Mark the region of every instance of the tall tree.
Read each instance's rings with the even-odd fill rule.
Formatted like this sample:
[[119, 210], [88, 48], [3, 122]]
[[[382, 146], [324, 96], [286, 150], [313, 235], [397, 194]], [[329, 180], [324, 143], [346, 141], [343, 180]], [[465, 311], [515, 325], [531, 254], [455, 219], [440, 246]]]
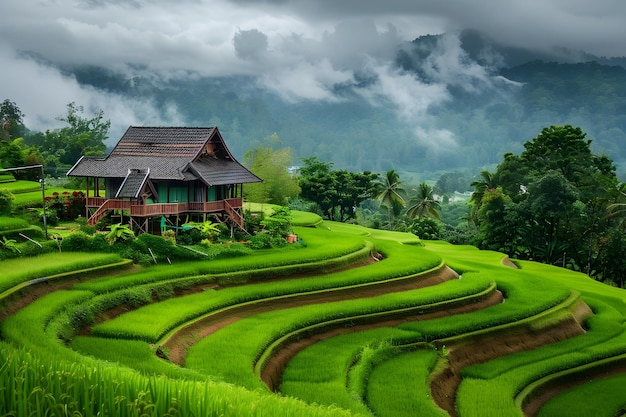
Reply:
[[622, 227], [626, 225], [626, 183], [620, 183], [615, 190], [615, 196], [611, 204], [607, 208], [607, 217], [612, 219], [616, 219], [618, 226]]
[[247, 167], [258, 176], [263, 179], [263, 182], [257, 183], [247, 184], [244, 189], [244, 194], [248, 201], [263, 203], [271, 203], [281, 205], [287, 205], [290, 199], [295, 198], [300, 192], [300, 188], [297, 183], [297, 179], [288, 171], [293, 162], [293, 151], [289, 148], [280, 148], [275, 150], [271, 147], [258, 146], [248, 151], [244, 155], [244, 162]]
[[439, 201], [435, 200], [434, 195], [433, 188], [423, 181], [418, 187], [415, 194], [410, 198], [407, 210], [407, 214], [410, 218], [423, 217], [429, 217], [439, 219], [440, 217], [440, 205]]
[[24, 114], [22, 112], [16, 104], [8, 99], [5, 99], [0, 105], [0, 140], [4, 140], [15, 139], [21, 137], [26, 133], [26, 129], [23, 123]]
[[363, 201], [373, 198], [375, 189], [373, 182], [378, 176], [368, 171], [356, 173], [345, 170], [332, 170], [332, 163], [321, 162], [317, 157], [303, 158], [305, 165], [300, 168], [298, 184], [301, 188], [301, 197], [312, 202], [316, 203], [326, 218], [343, 222], [355, 217], [357, 209]]
[[532, 238], [527, 240], [534, 246], [535, 257], [547, 263], [553, 263], [562, 258], [564, 251], [567, 251], [568, 241], [571, 237], [570, 233], [572, 229], [571, 222], [575, 221], [576, 207], [574, 203], [579, 200], [580, 193], [559, 171], [550, 171], [529, 185], [527, 201], [520, 207], [526, 208], [525, 212], [530, 215], [531, 223], [536, 226], [531, 228]]
[[393, 226], [394, 220], [399, 216], [406, 205], [405, 196], [406, 193], [399, 175], [394, 169], [388, 171], [374, 182], [376, 195], [375, 199], [379, 202], [379, 206], [387, 209], [391, 226]]
[[471, 209], [470, 214], [470, 219], [478, 226], [480, 220], [478, 215], [485, 193], [496, 188], [497, 182], [495, 178], [495, 174], [487, 170], [482, 170], [478, 179], [472, 182], [470, 185], [474, 190], [470, 199], [470, 205]]
[[[607, 256], [611, 217], [606, 215], [610, 194], [607, 190], [615, 190], [617, 179], [612, 161], [604, 155], [595, 155], [590, 148], [591, 142], [580, 128], [565, 125], [544, 128], [538, 136], [524, 144], [525, 149], [519, 156], [508, 153], [491, 178], [483, 172], [483, 180], [471, 184], [476, 188], [473, 196], [480, 233], [477, 244], [482, 247], [504, 251], [511, 255], [569, 267], [592, 274], [599, 274], [601, 264], [610, 265], [602, 260]], [[491, 193], [489, 186], [490, 179], [495, 179], [500, 195]], [[620, 206], [614, 207], [616, 218]]]
[[478, 214], [481, 219], [478, 235], [476, 237], [476, 242], [479, 247], [485, 249], [502, 251], [511, 255], [518, 255], [519, 250], [516, 247], [520, 225], [515, 214], [514, 202], [504, 193], [501, 187], [487, 189], [483, 196]]
[[104, 120], [104, 114], [102, 110], [94, 114], [91, 118], [81, 116], [84, 111], [83, 107], [72, 102], [67, 105], [67, 115], [56, 118], [60, 121], [67, 123], [68, 126], [51, 131], [46, 131], [43, 140], [39, 145], [46, 160], [58, 161], [59, 164], [72, 165], [83, 155], [94, 156], [99, 156], [104, 155], [106, 148], [104, 142], [107, 138], [109, 129], [111, 124], [110, 120]]
[[583, 199], [589, 199], [598, 193], [598, 186], [604, 189], [615, 181], [615, 168], [609, 158], [604, 155], [594, 155], [591, 150], [591, 140], [586, 139], [586, 133], [579, 128], [568, 125], [562, 126], [551, 126], [543, 129], [539, 135], [531, 141], [524, 143], [525, 151], [521, 152], [520, 159], [528, 169], [530, 176], [538, 177], [552, 170], [560, 172], [566, 180], [580, 190]]

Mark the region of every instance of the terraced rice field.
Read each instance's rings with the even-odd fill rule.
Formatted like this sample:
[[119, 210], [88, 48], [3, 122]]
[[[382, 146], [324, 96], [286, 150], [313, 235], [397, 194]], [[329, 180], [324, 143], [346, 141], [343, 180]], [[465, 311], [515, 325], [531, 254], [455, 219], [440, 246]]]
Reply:
[[294, 228], [304, 244], [281, 250], [260, 251], [247, 257], [148, 268], [120, 269], [119, 260], [99, 260], [100, 266], [88, 275], [75, 274], [51, 281], [35, 271], [19, 278], [0, 276], [0, 285], [6, 286], [0, 325], [0, 413], [12, 415], [287, 416], [547, 416], [580, 415], [615, 416], [625, 412], [626, 390], [621, 389], [626, 373], [625, 293], [568, 270], [529, 262], [512, 263], [504, 254], [438, 242], [422, 241], [409, 234], [376, 231], [349, 225], [315, 221], [314, 226]]

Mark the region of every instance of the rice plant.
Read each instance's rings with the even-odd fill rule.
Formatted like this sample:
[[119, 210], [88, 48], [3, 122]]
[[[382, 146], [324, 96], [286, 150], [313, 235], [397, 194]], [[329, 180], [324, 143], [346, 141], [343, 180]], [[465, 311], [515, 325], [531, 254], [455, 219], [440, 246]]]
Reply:
[[430, 388], [428, 383], [431, 372], [438, 358], [438, 353], [430, 349], [426, 350], [420, 349], [393, 356], [373, 368], [368, 380], [366, 397], [368, 406], [380, 417], [401, 417], [405, 416], [438, 417], [449, 416], [446, 412], [436, 406], [431, 396]]
[[596, 380], [592, 380], [564, 392], [547, 402], [539, 411], [538, 417], [557, 417], [561, 416], [566, 412], [569, 417], [612, 417], [622, 415], [626, 412], [626, 398], [624, 398], [624, 388], [626, 385], [626, 375], [623, 374]]
[[[429, 304], [441, 302], [441, 308], [446, 308], [445, 300], [450, 301], [467, 295], [468, 286], [477, 291], [484, 289], [490, 282], [478, 281], [471, 286], [469, 281], [461, 283], [457, 280], [438, 285], [437, 288], [426, 288], [398, 293], [393, 293], [367, 298], [305, 306], [283, 310], [262, 313], [237, 321], [202, 340], [188, 351], [186, 366], [211, 375], [220, 375], [227, 381], [254, 389], [262, 386], [258, 378], [251, 372], [250, 365], [255, 363], [266, 348], [283, 336], [297, 337], [301, 331], [311, 332], [313, 327], [324, 329], [340, 326], [349, 326], [355, 322], [372, 321], [379, 317], [384, 318], [400, 309], [410, 311], [416, 314]], [[220, 357], [220, 362], [210, 359]], [[239, 341], [234, 345], [235, 340]]]
[[0, 261], [0, 266], [3, 272], [0, 278], [0, 294], [5, 291], [17, 285], [30, 280], [39, 279], [54, 279], [55, 275], [72, 272], [84, 269], [120, 262], [122, 258], [117, 254], [85, 253], [75, 252], [70, 253], [49, 253], [30, 258], [26, 261], [20, 258]]

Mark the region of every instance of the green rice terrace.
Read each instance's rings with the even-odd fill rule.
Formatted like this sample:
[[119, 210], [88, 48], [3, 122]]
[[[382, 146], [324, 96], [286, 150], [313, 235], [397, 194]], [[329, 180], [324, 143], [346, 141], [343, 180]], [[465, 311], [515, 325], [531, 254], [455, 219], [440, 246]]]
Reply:
[[[435, 241], [421, 241], [412, 234], [384, 231], [322, 220], [311, 213], [293, 212], [293, 231], [299, 241], [281, 248], [250, 250], [204, 260], [136, 263], [114, 253], [58, 251], [0, 261], [0, 415], [12, 416], [376, 416], [380, 417], [425, 416], [495, 417], [510, 416], [626, 416], [626, 292], [564, 269], [531, 262], [513, 262], [500, 253]], [[3, 219], [2, 229], [11, 230], [10, 220]], [[13, 229], [28, 229], [16, 220]]]

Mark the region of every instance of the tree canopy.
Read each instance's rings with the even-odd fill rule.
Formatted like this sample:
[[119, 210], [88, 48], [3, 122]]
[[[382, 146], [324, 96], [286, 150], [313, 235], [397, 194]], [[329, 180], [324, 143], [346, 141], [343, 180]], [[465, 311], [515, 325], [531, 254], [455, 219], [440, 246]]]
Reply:
[[289, 148], [283, 148], [273, 149], [271, 142], [271, 136], [267, 145], [261, 145], [247, 151], [244, 155], [244, 164], [253, 172], [258, 176], [264, 180], [260, 183], [246, 184], [244, 189], [245, 197], [250, 201], [262, 203], [270, 203], [284, 205], [288, 204], [289, 200], [297, 197], [300, 192], [300, 188], [295, 177], [289, 172], [289, 168], [293, 163], [293, 151]]
[[21, 137], [26, 133], [26, 128], [23, 123], [24, 114], [22, 112], [16, 104], [8, 99], [5, 99], [0, 105], [0, 140], [7, 140]]
[[580, 128], [565, 125], [545, 127], [538, 136], [524, 144], [525, 149], [520, 155], [506, 154], [494, 173], [483, 171], [480, 179], [472, 183], [474, 190], [471, 201], [474, 208], [474, 220], [480, 230], [475, 242], [479, 247], [504, 251], [512, 256], [565, 266], [610, 279], [608, 268], [612, 263], [606, 261], [610, 249], [614, 250], [619, 240], [610, 237], [619, 215], [610, 216], [611, 211], [618, 213], [620, 193], [616, 193], [617, 179], [612, 161], [607, 156], [594, 154], [591, 149], [591, 142]]
[[355, 218], [357, 209], [363, 201], [374, 197], [376, 188], [374, 182], [379, 175], [366, 171], [360, 173], [350, 172], [346, 170], [332, 170], [333, 163], [323, 162], [315, 156], [303, 159], [304, 165], [299, 172], [299, 184], [301, 188], [301, 197], [317, 204], [319, 208], [326, 218], [343, 222]]
[[82, 155], [93, 156], [101, 156], [105, 154], [106, 148], [105, 141], [108, 137], [108, 132], [111, 124], [110, 120], [104, 120], [104, 112], [101, 110], [95, 113], [91, 118], [83, 116], [84, 108], [71, 101], [67, 106], [67, 114], [57, 118], [58, 121], [66, 122], [67, 126], [53, 130], [48, 130], [44, 133], [36, 133], [25, 138], [27, 144], [37, 145], [43, 156], [46, 166], [50, 168], [72, 166]]

